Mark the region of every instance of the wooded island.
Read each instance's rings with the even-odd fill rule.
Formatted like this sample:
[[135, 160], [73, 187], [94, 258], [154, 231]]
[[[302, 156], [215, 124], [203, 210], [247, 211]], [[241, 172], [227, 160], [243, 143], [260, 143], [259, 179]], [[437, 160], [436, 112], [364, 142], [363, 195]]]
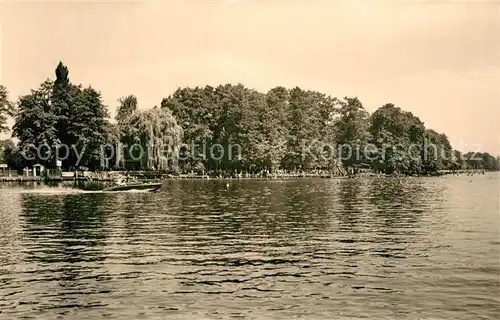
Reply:
[[[475, 169], [500, 170], [500, 160], [487, 153], [463, 152], [453, 149], [446, 135], [427, 128], [418, 117], [390, 103], [385, 104], [371, 114], [365, 110], [360, 100], [355, 97], [335, 98], [319, 92], [295, 88], [275, 87], [264, 94], [237, 84], [188, 88], [180, 88], [151, 109], [139, 110], [136, 96], [120, 97], [115, 121], [111, 121], [107, 107], [103, 102], [101, 93], [92, 87], [83, 87], [70, 82], [68, 69], [61, 61], [55, 70], [56, 80], [45, 80], [37, 89], [13, 102], [9, 101], [7, 89], [0, 85], [0, 131], [8, 133], [7, 118], [12, 117], [15, 121], [11, 134], [18, 142], [9, 139], [0, 142], [0, 163], [5, 163], [15, 171], [38, 164], [51, 168], [57, 167], [56, 150], [62, 145], [73, 146], [59, 164], [64, 171], [82, 167], [92, 170], [161, 170], [177, 172], [294, 172], [329, 171], [340, 166], [346, 170], [365, 168], [387, 174], [428, 175], [443, 170]], [[138, 159], [126, 148], [112, 154], [106, 148], [106, 161], [103, 163], [103, 146], [131, 146], [136, 144], [149, 151]], [[238, 146], [238, 158], [227, 152], [234, 146]], [[45, 146], [42, 158], [33, 147]], [[226, 152], [214, 150], [215, 144]]]

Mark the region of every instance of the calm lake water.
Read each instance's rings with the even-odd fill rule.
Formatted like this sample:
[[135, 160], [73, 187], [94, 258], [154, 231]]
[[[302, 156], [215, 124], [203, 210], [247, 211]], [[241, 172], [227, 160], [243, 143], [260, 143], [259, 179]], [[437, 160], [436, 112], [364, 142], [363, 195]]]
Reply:
[[78, 192], [70, 189], [41, 187], [28, 190], [6, 185], [0, 186], [0, 318], [91, 319], [103, 316], [112, 319], [335, 319], [358, 318], [381, 319], [500, 319], [500, 233], [499, 228], [500, 174], [491, 173], [486, 175], [430, 178], [381, 178], [230, 181], [230, 187], [226, 190], [226, 181], [167, 181], [159, 193], [122, 193]]

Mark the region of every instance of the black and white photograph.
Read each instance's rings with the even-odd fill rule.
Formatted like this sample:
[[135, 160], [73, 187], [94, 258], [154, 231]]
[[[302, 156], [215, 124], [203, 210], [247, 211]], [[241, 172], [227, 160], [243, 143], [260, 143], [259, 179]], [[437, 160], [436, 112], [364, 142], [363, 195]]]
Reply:
[[0, 319], [226, 320], [231, 319], [280, 320], [384, 319], [405, 320], [500, 320], [500, 1], [312, 0], [17, 1], [5, 0], [0, 1]]

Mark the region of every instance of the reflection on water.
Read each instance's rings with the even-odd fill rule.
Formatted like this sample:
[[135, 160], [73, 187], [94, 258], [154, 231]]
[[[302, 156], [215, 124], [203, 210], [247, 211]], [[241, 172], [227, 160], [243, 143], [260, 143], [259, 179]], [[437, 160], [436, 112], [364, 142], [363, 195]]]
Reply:
[[11, 186], [0, 187], [0, 246], [0, 316], [54, 318], [60, 315], [76, 318], [93, 318], [101, 316], [118, 319], [165, 318], [215, 319], [236, 317], [262, 319], [302, 318], [307, 319], [357, 318], [432, 319], [498, 319], [499, 309], [499, 175], [492, 174], [479, 177], [314, 179], [273, 181], [259, 180], [231, 181], [228, 189], [225, 181], [167, 181], [160, 193], [121, 193], [77, 192], [64, 188], [21, 189]]

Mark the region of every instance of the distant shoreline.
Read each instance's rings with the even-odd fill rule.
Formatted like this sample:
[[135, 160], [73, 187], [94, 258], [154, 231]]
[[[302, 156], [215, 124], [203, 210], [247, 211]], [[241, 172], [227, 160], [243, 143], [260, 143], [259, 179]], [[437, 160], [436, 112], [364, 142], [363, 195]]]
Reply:
[[[366, 173], [361, 173], [349, 175], [339, 175], [324, 173], [308, 173], [263, 175], [255, 174], [241, 175], [237, 176], [233, 175], [212, 175], [190, 174], [166, 174], [154, 172], [132, 172], [118, 171], [114, 172], [102, 171], [100, 172], [93, 172], [85, 174], [73, 175], [64, 175], [44, 177], [42, 176], [0, 176], [0, 183], [5, 182], [61, 182], [65, 181], [86, 182], [112, 182], [121, 177], [129, 177], [136, 180], [146, 182], [153, 181], [176, 180], [258, 180], [297, 179], [313, 178], [324, 179], [370, 177], [409, 177], [409, 175]], [[447, 175], [473, 175], [484, 174], [487, 172], [495, 172], [497, 171], [472, 169], [470, 170], [459, 170], [455, 171], [449, 170], [443, 170], [433, 175], [416, 175], [411, 177], [432, 177]]]

